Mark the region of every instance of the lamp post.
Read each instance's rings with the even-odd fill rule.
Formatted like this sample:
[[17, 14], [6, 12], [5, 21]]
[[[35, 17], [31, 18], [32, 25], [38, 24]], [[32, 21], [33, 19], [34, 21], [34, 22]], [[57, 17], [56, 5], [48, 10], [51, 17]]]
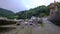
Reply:
[[26, 13], [26, 20], [27, 18], [27, 11], [25, 11]]

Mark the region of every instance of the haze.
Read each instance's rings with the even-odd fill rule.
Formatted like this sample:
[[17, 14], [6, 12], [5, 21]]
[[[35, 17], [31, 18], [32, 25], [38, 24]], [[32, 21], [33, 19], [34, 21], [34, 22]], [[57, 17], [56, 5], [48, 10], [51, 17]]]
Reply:
[[[2, 8], [10, 10], [16, 13], [17, 12], [25, 10], [29, 10], [29, 9], [37, 7], [37, 6], [46, 5], [46, 6], [55, 1], [53, 0], [0, 0], [0, 8]], [[58, 1], [60, 0], [55, 0]]]

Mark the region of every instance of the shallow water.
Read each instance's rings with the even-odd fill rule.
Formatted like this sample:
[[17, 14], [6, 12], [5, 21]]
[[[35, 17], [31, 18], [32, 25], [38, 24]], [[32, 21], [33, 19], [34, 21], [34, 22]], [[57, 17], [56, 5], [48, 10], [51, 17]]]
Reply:
[[0, 27], [0, 33], [3, 33], [8, 32], [16, 28], [4, 27]]

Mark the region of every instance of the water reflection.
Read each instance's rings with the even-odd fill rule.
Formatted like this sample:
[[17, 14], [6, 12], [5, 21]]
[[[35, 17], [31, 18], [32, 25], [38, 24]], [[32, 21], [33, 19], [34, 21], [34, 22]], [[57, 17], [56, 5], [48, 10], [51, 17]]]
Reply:
[[9, 27], [0, 27], [0, 33], [11, 31], [11, 30], [16, 29], [16, 28], [11, 27], [13, 28]]

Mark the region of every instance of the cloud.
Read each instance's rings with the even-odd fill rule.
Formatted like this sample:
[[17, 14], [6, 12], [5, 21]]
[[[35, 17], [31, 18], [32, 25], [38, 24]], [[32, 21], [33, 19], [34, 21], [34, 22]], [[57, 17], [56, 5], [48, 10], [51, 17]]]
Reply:
[[[46, 5], [46, 6], [55, 1], [53, 0], [0, 0], [0, 7], [3, 8], [10, 10], [12, 10], [14, 12], [22, 11], [23, 10], [27, 10], [31, 8], [38, 7], [36, 6]], [[55, 0], [58, 1], [60, 0]]]
[[50, 3], [54, 1], [55, 0], [22, 0], [22, 2], [26, 7], [27, 8], [29, 9], [32, 8], [43, 5], [47, 5], [46, 6], [50, 4]]
[[0, 0], [0, 8], [8, 9], [9, 10], [13, 10], [11, 11], [16, 12], [21, 11], [26, 9], [26, 8], [21, 2], [21, 0]]

